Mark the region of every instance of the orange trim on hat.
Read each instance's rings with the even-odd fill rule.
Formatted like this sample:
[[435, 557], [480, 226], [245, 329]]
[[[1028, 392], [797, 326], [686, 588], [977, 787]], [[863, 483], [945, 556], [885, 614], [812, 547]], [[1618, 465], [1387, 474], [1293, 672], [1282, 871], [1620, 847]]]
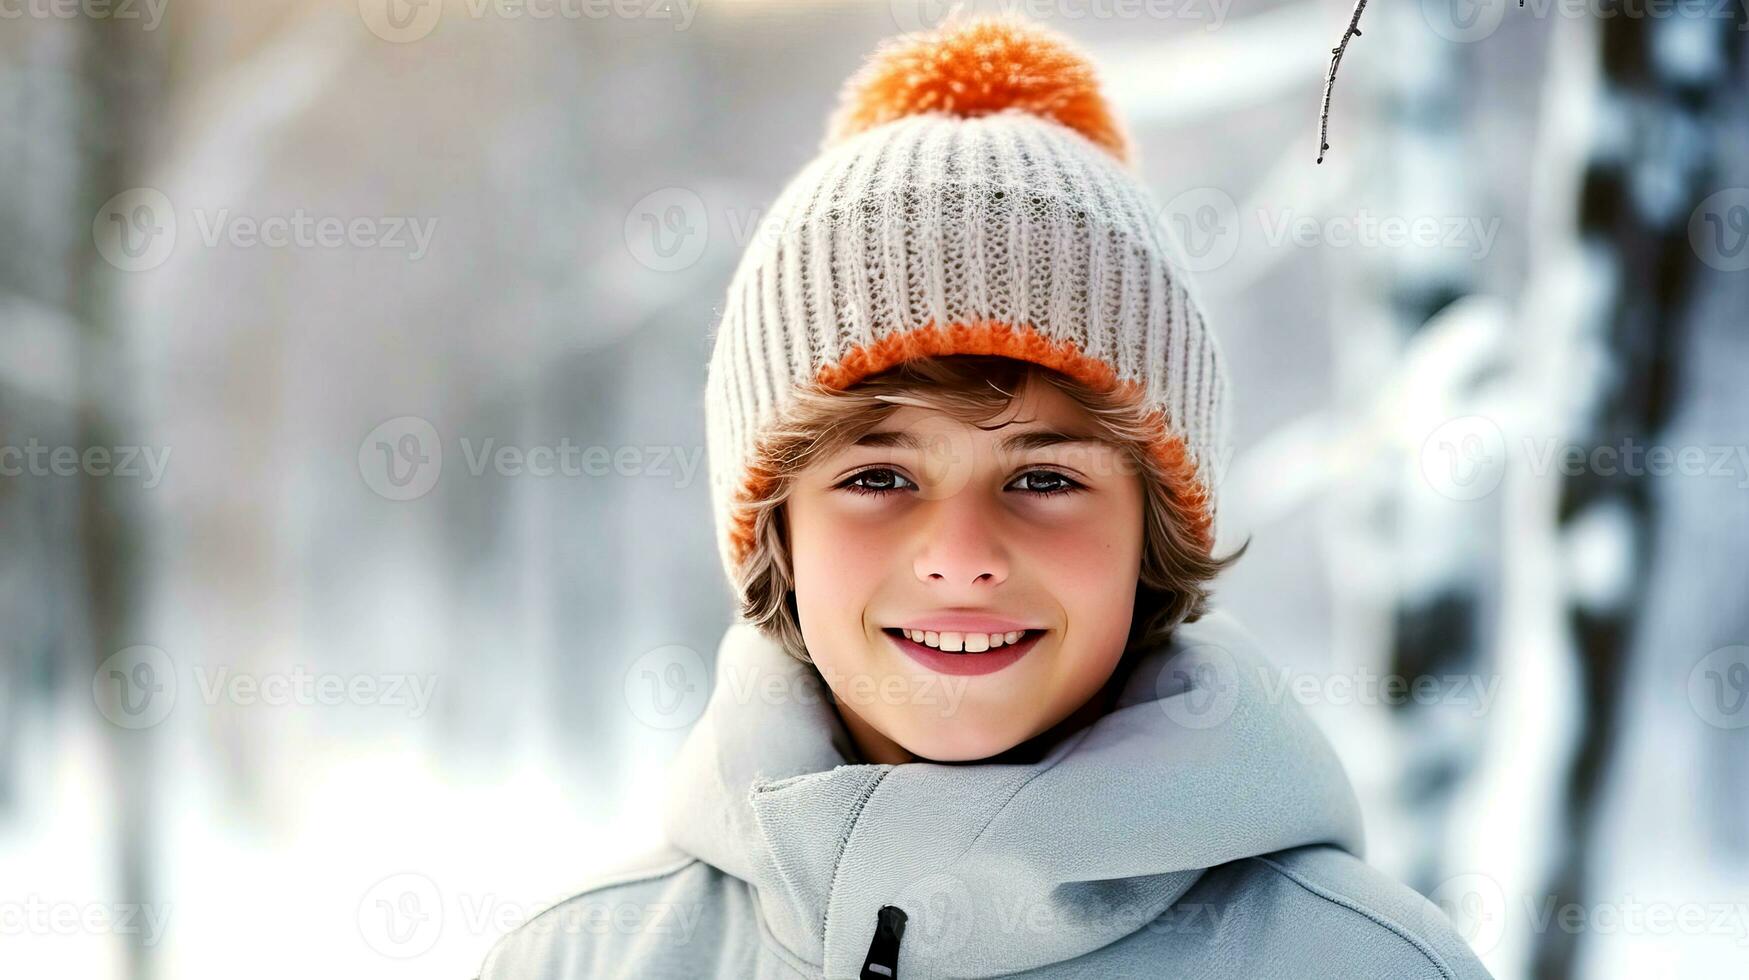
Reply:
[[[1075, 342], [1048, 338], [1029, 325], [1016, 326], [995, 321], [941, 325], [933, 323], [912, 330], [891, 334], [869, 345], [856, 346], [836, 364], [819, 370], [816, 381], [831, 390], [844, 390], [859, 381], [910, 360], [946, 355], [998, 355], [1037, 364], [1060, 372], [1101, 393], [1119, 389], [1138, 404], [1146, 396], [1142, 384], [1121, 380], [1107, 363], [1082, 353]], [[1195, 540], [1206, 554], [1213, 550], [1210, 492], [1203, 486], [1181, 436], [1168, 430], [1164, 412], [1157, 408], [1149, 412], [1148, 423], [1155, 432], [1147, 450], [1166, 472], [1168, 487]], [[732, 507], [730, 542], [734, 564], [739, 567], [754, 547], [753, 512], [745, 507]], [[764, 499], [776, 484], [775, 474], [763, 467], [754, 466], [735, 502], [742, 505]]]

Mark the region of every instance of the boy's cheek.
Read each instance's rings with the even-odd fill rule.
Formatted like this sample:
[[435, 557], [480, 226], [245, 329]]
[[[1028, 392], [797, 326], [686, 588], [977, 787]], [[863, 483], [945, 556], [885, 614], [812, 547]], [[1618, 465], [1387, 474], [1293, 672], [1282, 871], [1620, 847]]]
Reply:
[[835, 649], [846, 643], [857, 644], [876, 628], [876, 624], [864, 624], [863, 619], [880, 588], [884, 573], [884, 557], [873, 545], [855, 538], [822, 540], [810, 538], [806, 529], [794, 538], [793, 553], [796, 597], [800, 624], [809, 645]]
[[1120, 648], [1128, 635], [1140, 570], [1141, 552], [1139, 546], [1084, 540], [1045, 541], [1036, 542], [1037, 554], [1043, 558], [1029, 566], [1029, 577], [1060, 604], [1071, 628], [1067, 640], [1081, 652]]
[[1106, 595], [1112, 586], [1127, 579], [1133, 582], [1139, 576], [1141, 552], [1139, 540], [1089, 531], [1062, 533], [1042, 531], [1024, 538], [1024, 546], [1010, 550], [1017, 569], [1022, 564], [1036, 581], [1060, 584], [1068, 591]]
[[869, 522], [831, 520], [804, 513], [792, 526], [791, 547], [798, 592], [830, 593], [832, 598], [841, 602], [858, 600], [857, 609], [871, 598], [882, 580], [898, 567], [899, 547], [892, 529], [879, 527]]

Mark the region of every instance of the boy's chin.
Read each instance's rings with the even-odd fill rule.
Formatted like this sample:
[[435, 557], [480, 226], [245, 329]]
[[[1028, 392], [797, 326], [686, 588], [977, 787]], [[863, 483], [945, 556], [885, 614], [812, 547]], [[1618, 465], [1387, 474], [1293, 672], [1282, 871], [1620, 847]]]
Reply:
[[898, 743], [921, 761], [946, 763], [983, 761], [1000, 755], [1024, 741], [1024, 732], [997, 733], [969, 718], [962, 717], [948, 720], [932, 719], [918, 721], [904, 736], [895, 738]]

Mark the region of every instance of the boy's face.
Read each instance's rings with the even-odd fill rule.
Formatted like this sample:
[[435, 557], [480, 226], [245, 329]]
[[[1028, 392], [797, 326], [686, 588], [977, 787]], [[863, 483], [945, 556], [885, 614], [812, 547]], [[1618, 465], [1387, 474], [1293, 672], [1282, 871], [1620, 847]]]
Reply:
[[[1143, 492], [1137, 467], [1121, 447], [1100, 440], [1030, 447], [1007, 445], [1017, 436], [1057, 433], [1096, 439], [1099, 429], [1083, 409], [1050, 384], [1034, 382], [986, 430], [927, 409], [904, 405], [853, 446], [802, 471], [785, 506], [801, 629], [811, 657], [832, 690], [842, 717], [870, 762], [988, 759], [1053, 727], [1098, 693], [1120, 661], [1131, 624], [1142, 552]], [[937, 625], [953, 616], [972, 617], [959, 644], [936, 629], [937, 650], [898, 635], [903, 627]], [[981, 618], [1041, 631], [978, 653], [999, 622], [977, 623]]]

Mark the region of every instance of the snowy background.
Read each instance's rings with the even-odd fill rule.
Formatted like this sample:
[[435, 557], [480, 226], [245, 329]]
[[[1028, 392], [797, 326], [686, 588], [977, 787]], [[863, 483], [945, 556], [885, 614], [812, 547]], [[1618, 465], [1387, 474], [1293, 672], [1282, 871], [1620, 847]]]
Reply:
[[[0, 4], [0, 976], [110, 978], [471, 977], [494, 938], [652, 839], [663, 768], [690, 721], [627, 693], [633, 667], [682, 654], [708, 662], [732, 613], [709, 526], [701, 399], [711, 332], [734, 262], [784, 181], [814, 153], [839, 85], [880, 37], [938, 22], [946, 7], [912, 0], [872, 3], [309, 0], [10, 0]], [[1375, 0], [1342, 59], [1325, 162], [1315, 165], [1323, 74], [1353, 9], [1334, 2], [1056, 0], [1021, 7], [1089, 48], [1139, 146], [1140, 170], [1191, 254], [1234, 375], [1236, 456], [1222, 488], [1222, 548], [1254, 542], [1217, 594], [1266, 644], [1345, 757], [1367, 807], [1369, 860], [1437, 900], [1501, 979], [1749, 976], [1749, 101], [1741, 4], [1547, 0]], [[1387, 676], [1435, 694], [1389, 702]]]

